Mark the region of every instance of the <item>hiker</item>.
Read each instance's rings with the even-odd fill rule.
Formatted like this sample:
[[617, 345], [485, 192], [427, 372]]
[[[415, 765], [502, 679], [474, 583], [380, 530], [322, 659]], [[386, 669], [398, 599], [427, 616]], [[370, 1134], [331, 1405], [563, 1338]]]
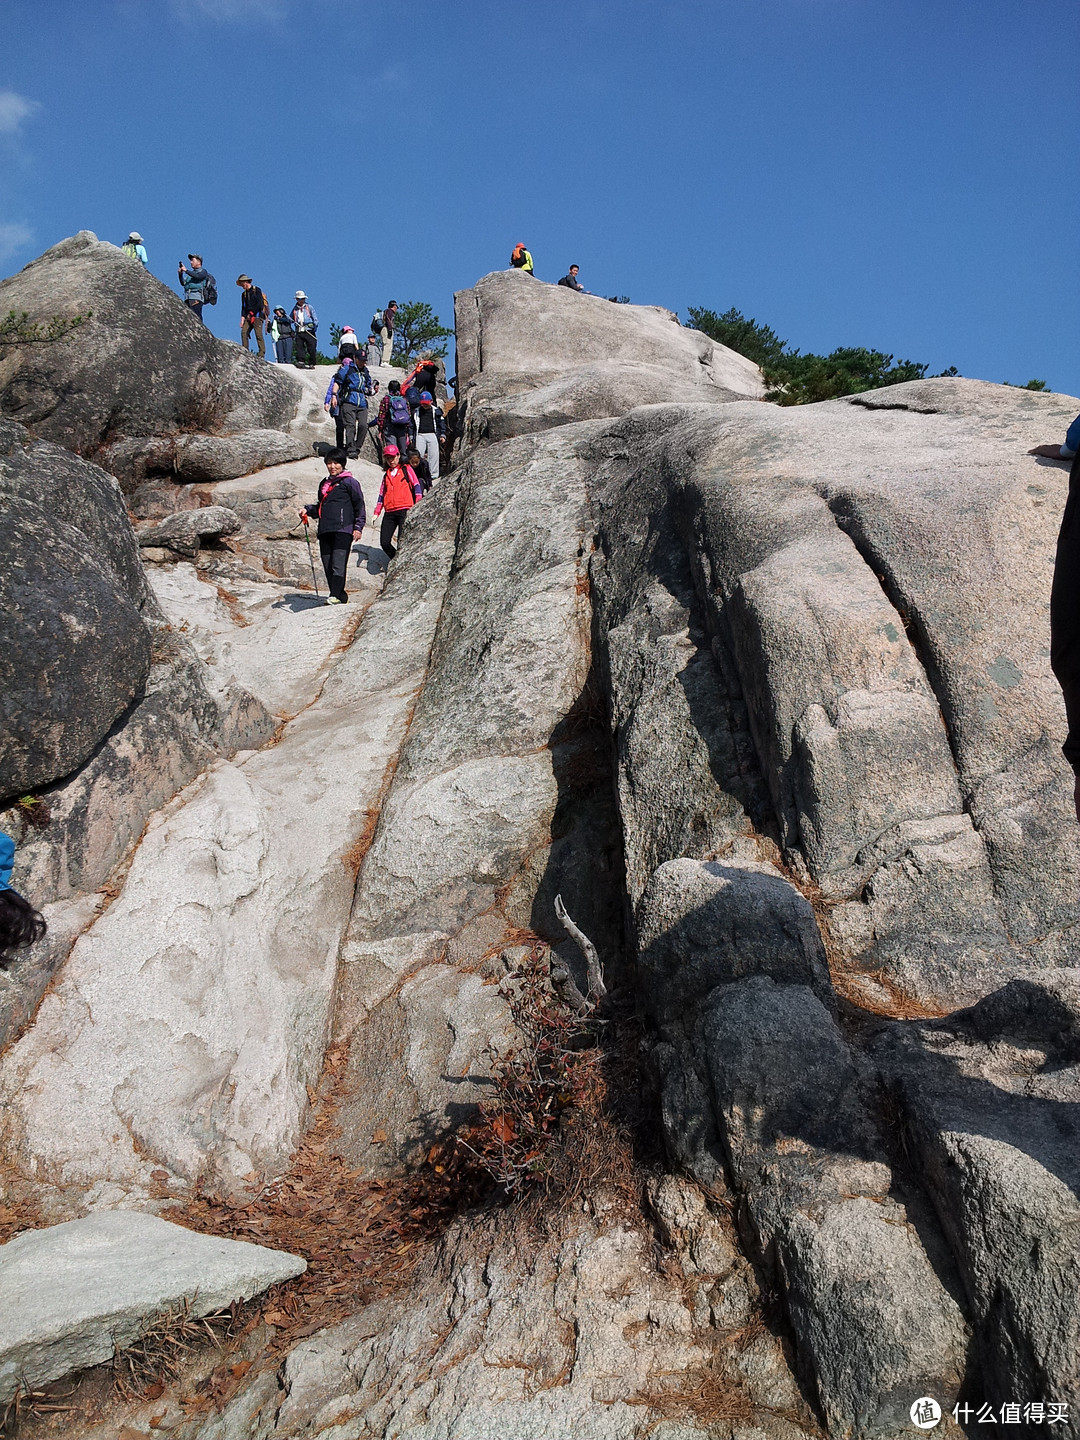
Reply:
[[18, 892], [11, 888], [10, 881], [14, 866], [15, 844], [11, 836], [0, 830], [0, 970], [15, 959], [12, 951], [38, 942], [46, 935], [47, 926], [43, 916]]
[[274, 307], [269, 328], [275, 351], [275, 360], [279, 363], [288, 364], [292, 362], [294, 341], [294, 326], [283, 307]]
[[382, 339], [374, 327], [368, 338], [365, 361], [369, 369], [380, 365], [382, 354]]
[[[333, 376], [323, 406], [335, 419], [337, 448], [344, 450], [350, 459], [358, 458], [366, 426], [367, 395], [373, 394], [370, 376], [366, 368], [362, 372], [351, 354], [345, 356]], [[362, 410], [364, 423], [358, 434]]]
[[342, 330], [338, 345], [338, 358], [339, 362], [346, 358], [351, 358], [360, 363], [360, 353], [362, 348], [353, 327], [345, 325]]
[[236, 285], [242, 289], [241, 304], [241, 345], [250, 352], [250, 335], [255, 333], [259, 358], [265, 360], [264, 326], [269, 314], [268, 302], [264, 293], [254, 282], [250, 276], [243, 274], [237, 278]]
[[408, 467], [412, 469], [420, 483], [422, 492], [426, 495], [432, 487], [433, 479], [427, 462], [414, 447], [407, 452], [406, 461]]
[[423, 494], [418, 478], [409, 466], [400, 464], [400, 453], [396, 444], [385, 444], [383, 454], [384, 474], [373, 516], [375, 520], [384, 511], [380, 534], [380, 546], [391, 560], [395, 555], [394, 536], [401, 533], [407, 515]]
[[317, 348], [316, 339], [318, 324], [318, 319], [303, 290], [298, 290], [295, 294], [295, 304], [290, 316], [295, 328], [295, 351], [298, 357], [295, 362], [296, 368], [314, 369], [316, 360]]
[[510, 266], [530, 275], [534, 275], [533, 264], [533, 259], [523, 242], [518, 242], [514, 248], [510, 261]]
[[143, 237], [137, 232], [131, 231], [121, 248], [123, 253], [131, 258], [139, 261], [143, 267], [148, 269], [148, 257], [143, 241]]
[[381, 400], [378, 413], [378, 425], [384, 454], [389, 445], [395, 446], [399, 454], [404, 453], [412, 439], [412, 416], [408, 401], [401, 391], [400, 381], [394, 380], [389, 383], [388, 392]]
[[1058, 444], [1042, 444], [1026, 452], [1031, 455], [1058, 460], [1071, 461], [1080, 449], [1080, 414], [1068, 427], [1064, 443]]
[[182, 261], [178, 262], [178, 279], [184, 291], [184, 302], [201, 321], [204, 303], [210, 303], [207, 293], [213, 278], [203, 267], [202, 257], [195, 254], [188, 254], [189, 266], [185, 266]]
[[578, 281], [579, 267], [577, 264], [572, 264], [569, 268], [568, 273], [557, 282], [558, 285], [567, 288], [583, 293], [588, 293]]
[[407, 391], [411, 387], [415, 387], [419, 394], [426, 390], [435, 395], [439, 374], [438, 362], [429, 356], [423, 356], [416, 363], [413, 369], [403, 383], [403, 388]]
[[311, 518], [317, 516], [320, 553], [329, 591], [328, 605], [347, 603], [348, 595], [345, 589], [346, 571], [352, 543], [359, 540], [366, 521], [365, 501], [359, 484], [347, 469], [347, 456], [344, 450], [337, 448], [328, 451], [323, 459], [328, 473], [320, 483], [317, 503], [306, 506], [300, 512], [301, 523], [308, 524]]
[[434, 401], [433, 394], [424, 390], [420, 396], [420, 403], [414, 419], [416, 448], [429, 465], [433, 482], [440, 478], [440, 443], [446, 439], [446, 427], [442, 409]]
[[372, 319], [372, 332], [381, 342], [381, 364], [385, 366], [390, 364], [392, 355], [394, 334], [394, 327], [398, 306], [397, 302], [392, 300], [381, 314], [377, 311]]

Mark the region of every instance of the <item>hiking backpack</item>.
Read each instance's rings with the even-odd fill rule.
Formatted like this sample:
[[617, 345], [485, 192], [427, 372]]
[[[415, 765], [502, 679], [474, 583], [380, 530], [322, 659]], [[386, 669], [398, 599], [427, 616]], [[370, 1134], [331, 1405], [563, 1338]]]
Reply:
[[216, 305], [218, 298], [215, 276], [208, 274], [203, 286], [203, 304]]
[[406, 397], [402, 395], [389, 395], [389, 418], [391, 423], [395, 425], [406, 425], [411, 426], [412, 420], [412, 414]]

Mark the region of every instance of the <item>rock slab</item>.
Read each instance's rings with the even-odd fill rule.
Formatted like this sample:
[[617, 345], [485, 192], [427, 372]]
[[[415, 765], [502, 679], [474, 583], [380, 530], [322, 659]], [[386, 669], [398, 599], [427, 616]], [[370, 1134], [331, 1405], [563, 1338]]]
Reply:
[[136, 1340], [145, 1321], [184, 1304], [196, 1318], [259, 1293], [271, 1285], [301, 1275], [308, 1267], [301, 1257], [244, 1242], [198, 1234], [156, 1217], [133, 1211], [113, 1211], [18, 1235], [0, 1249], [0, 1403], [9, 1399], [22, 1387], [36, 1387], [76, 1370], [109, 1360], [115, 1352]]

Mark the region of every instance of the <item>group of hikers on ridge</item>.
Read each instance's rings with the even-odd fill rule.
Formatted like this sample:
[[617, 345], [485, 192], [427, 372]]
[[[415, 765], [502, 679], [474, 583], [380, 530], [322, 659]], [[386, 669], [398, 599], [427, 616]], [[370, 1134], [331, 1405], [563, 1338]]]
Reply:
[[[258, 358], [266, 360], [265, 336], [269, 334], [274, 346], [274, 360], [280, 364], [290, 364], [299, 369], [315, 369], [317, 355], [318, 317], [305, 291], [297, 289], [291, 309], [280, 306], [271, 308], [266, 294], [247, 273], [242, 273], [235, 282], [240, 290], [240, 344], [249, 351], [254, 336]], [[178, 260], [177, 274], [186, 305], [200, 321], [204, 306], [217, 304], [216, 278], [205, 268], [201, 255], [189, 252], [187, 265]], [[393, 350], [398, 303], [392, 300], [385, 308], [374, 313], [365, 346], [358, 345], [358, 356], [371, 365], [390, 365]], [[122, 249], [146, 267], [147, 259], [141, 236], [132, 231]]]
[[[517, 269], [535, 278], [533, 257], [523, 242], [517, 242], [511, 254], [509, 267]], [[567, 274], [558, 281], [556, 285], [583, 293], [590, 294], [578, 280], [580, 267], [576, 263], [570, 265]]]

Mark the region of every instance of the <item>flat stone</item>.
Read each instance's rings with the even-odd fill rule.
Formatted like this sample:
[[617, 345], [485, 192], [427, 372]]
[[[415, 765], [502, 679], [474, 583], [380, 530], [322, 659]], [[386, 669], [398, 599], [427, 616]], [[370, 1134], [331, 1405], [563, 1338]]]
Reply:
[[300, 1256], [230, 1239], [199, 1234], [156, 1217], [133, 1211], [112, 1211], [21, 1234], [0, 1248], [0, 1403], [9, 1399], [22, 1387], [34, 1388], [78, 1369], [104, 1362], [137, 1339], [146, 1321], [183, 1305], [193, 1317], [203, 1316], [238, 1300], [247, 1300], [274, 1284], [301, 1275], [308, 1266]]

